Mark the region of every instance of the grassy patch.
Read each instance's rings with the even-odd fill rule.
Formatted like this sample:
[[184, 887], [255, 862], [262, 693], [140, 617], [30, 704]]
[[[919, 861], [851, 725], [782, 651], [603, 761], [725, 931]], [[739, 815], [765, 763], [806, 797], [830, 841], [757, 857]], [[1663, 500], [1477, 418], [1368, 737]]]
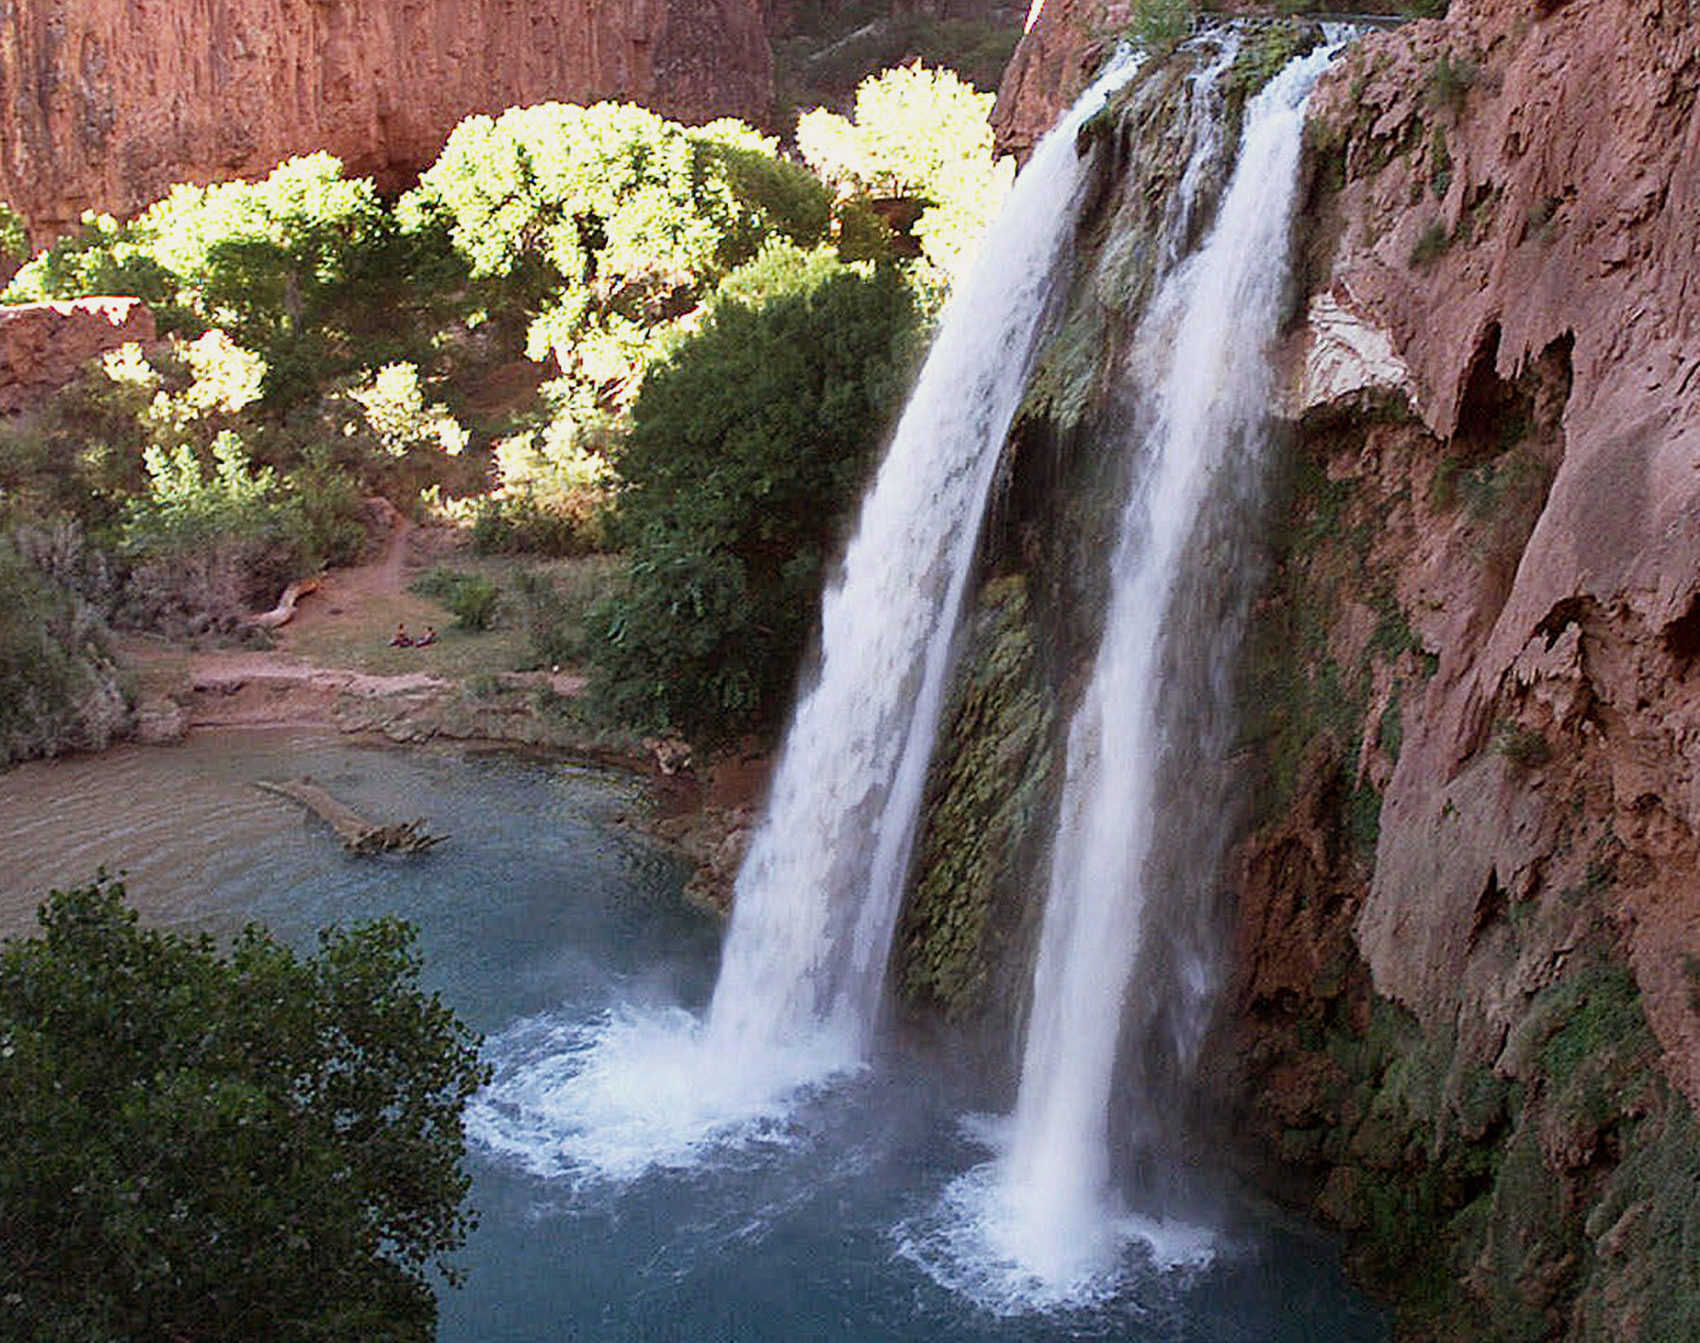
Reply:
[[1498, 725], [1494, 737], [1493, 750], [1520, 769], [1535, 769], [1552, 759], [1552, 747], [1543, 735], [1527, 726], [1511, 721], [1503, 721]]
[[1451, 238], [1443, 224], [1438, 220], [1433, 220], [1423, 229], [1413, 244], [1409, 256], [1410, 265], [1420, 269], [1426, 269], [1434, 265], [1451, 246]]
[[1432, 108], [1455, 113], [1460, 110], [1470, 89], [1474, 87], [1479, 75], [1479, 65], [1475, 60], [1446, 51], [1441, 53], [1429, 71], [1425, 83], [1425, 99]]

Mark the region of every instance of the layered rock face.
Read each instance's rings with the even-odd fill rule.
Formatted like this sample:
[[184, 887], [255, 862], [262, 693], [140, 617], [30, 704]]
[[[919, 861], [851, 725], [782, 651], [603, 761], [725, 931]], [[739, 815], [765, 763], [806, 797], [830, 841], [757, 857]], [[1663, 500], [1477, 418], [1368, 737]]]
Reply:
[[[1631, 1339], [1700, 1338], [1700, 1281], [1679, 1245], [1695, 1232], [1700, 1085], [1700, 333], [1700, 12], [1684, 0], [1454, 1], [1451, 16], [1361, 38], [1314, 100], [1302, 281], [1288, 347], [1289, 478], [1273, 523], [1279, 560], [1246, 655], [1246, 770], [1258, 777], [1259, 824], [1239, 850], [1237, 968], [1209, 1077], [1261, 1159], [1295, 1198], [1351, 1231], [1358, 1267], [1402, 1297], [1401, 1338]], [[1080, 84], [1116, 14], [1107, 0], [1048, 0], [1001, 93], [997, 119], [1006, 145], [1030, 143]]]
[[8, 112], [0, 128], [0, 196], [24, 214], [38, 243], [69, 226], [89, 207], [124, 215], [159, 197], [171, 183], [263, 175], [283, 157], [329, 148], [353, 174], [376, 175], [385, 186], [402, 183], [433, 160], [449, 130], [463, 117], [541, 101], [633, 100], [676, 118], [697, 122], [724, 115], [761, 119], [772, 97], [771, 62], [759, 0], [564, 0], [19, 0], [0, 11], [0, 82]]
[[1024, 159], [1036, 140], [1048, 130], [1085, 87], [1095, 63], [1103, 57], [1102, 38], [1127, 23], [1132, 11], [1132, 0], [1035, 0], [1028, 15], [1028, 29], [1005, 72], [992, 119], [999, 151], [1015, 153]]
[[[1461, 468], [1502, 457], [1520, 428], [1514, 386], [1548, 358], [1569, 366], [1550, 441], [1529, 456], [1550, 479], [1526, 544], [1496, 581], [1460, 590], [1469, 559], [1431, 534], [1398, 593], [1420, 639], [1440, 660], [1388, 784], [1375, 876], [1358, 929], [1380, 990], [1422, 1011], [1455, 1010], [1472, 997], [1466, 950], [1490, 873], [1517, 900], [1552, 882], [1551, 835], [1535, 839], [1524, 788], [1495, 788], [1472, 768], [1499, 723], [1514, 722], [1550, 741], [1555, 768], [1610, 786], [1610, 829], [1621, 849], [1618, 913], [1673, 1069], [1691, 1097], [1700, 1098], [1700, 1027], [1688, 1003], [1681, 961], [1700, 953], [1699, 831], [1700, 687], [1689, 675], [1700, 618], [1700, 261], [1700, 36], [1686, 7], [1635, 0], [1536, 11], [1495, 3], [1363, 43], [1332, 83], [1317, 116], [1343, 138], [1345, 184], [1334, 204], [1342, 229], [1331, 267], [1331, 297], [1386, 333], [1413, 378], [1412, 408]], [[1464, 840], [1447, 833], [1455, 812], [1483, 833]]]

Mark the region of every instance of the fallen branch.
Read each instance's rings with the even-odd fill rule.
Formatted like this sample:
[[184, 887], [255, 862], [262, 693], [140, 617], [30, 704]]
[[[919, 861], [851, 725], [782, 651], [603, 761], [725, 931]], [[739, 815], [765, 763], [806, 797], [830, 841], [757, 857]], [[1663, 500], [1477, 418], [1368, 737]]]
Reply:
[[249, 624], [261, 628], [276, 628], [288, 622], [292, 617], [299, 599], [317, 590], [321, 581], [316, 577], [290, 583], [283, 592], [277, 605], [270, 611], [249, 617]]
[[377, 824], [367, 820], [306, 778], [282, 782], [256, 781], [256, 787], [295, 800], [330, 825], [342, 840], [346, 850], [359, 856], [383, 852], [420, 852], [440, 843], [446, 837], [433, 835], [425, 831], [423, 819], [387, 824]]

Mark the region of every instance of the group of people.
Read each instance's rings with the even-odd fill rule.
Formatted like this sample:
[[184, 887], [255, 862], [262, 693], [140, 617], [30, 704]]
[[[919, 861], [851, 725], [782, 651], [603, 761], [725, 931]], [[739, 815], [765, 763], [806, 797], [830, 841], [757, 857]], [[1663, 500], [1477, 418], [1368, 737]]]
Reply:
[[437, 642], [437, 634], [434, 627], [428, 625], [422, 635], [416, 638], [408, 634], [405, 623], [398, 623], [397, 629], [390, 642], [390, 646], [401, 647], [425, 647]]

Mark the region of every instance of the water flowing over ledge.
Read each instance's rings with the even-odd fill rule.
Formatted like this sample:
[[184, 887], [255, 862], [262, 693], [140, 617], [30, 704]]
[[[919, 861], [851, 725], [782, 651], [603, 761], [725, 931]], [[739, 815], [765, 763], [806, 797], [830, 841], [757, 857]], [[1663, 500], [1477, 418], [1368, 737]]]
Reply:
[[783, 1140], [795, 1096], [863, 1065], [881, 1002], [884, 974], [947, 681], [952, 646], [992, 478], [1058, 289], [1089, 170], [1075, 143], [1076, 130], [1135, 69], [1134, 57], [1121, 55], [1050, 135], [1018, 178], [969, 275], [953, 297], [863, 508], [839, 572], [824, 596], [820, 660], [790, 723], [765, 813], [739, 878], [718, 981], [704, 1019], [680, 1011], [631, 1008], [542, 1049], [511, 1039], [497, 1053], [499, 1076], [477, 1118], [479, 1137], [533, 1166], [628, 1180], [649, 1167], [689, 1164], [710, 1147]]
[[[1130, 1214], [1112, 1180], [1111, 1100], [1123, 1032], [1170, 1031], [1169, 1052], [1181, 1068], [1194, 1056], [1215, 971], [1212, 948], [1165, 926], [1175, 908], [1154, 890], [1155, 841], [1165, 826], [1164, 770], [1178, 750], [1218, 760], [1231, 741], [1225, 667], [1243, 621], [1250, 588], [1237, 582], [1236, 550], [1212, 517], [1251, 515], [1260, 485], [1271, 382], [1267, 358], [1288, 276], [1288, 244], [1306, 99], [1333, 49], [1294, 60], [1249, 106], [1232, 178], [1205, 243], [1164, 275], [1144, 318], [1125, 374], [1135, 403], [1133, 477], [1111, 570], [1111, 602], [1093, 676], [1073, 719], [1016, 1107], [1006, 1133], [994, 1134], [995, 1160], [959, 1179], [945, 1195], [957, 1226], [933, 1238], [943, 1269], [994, 1310], [1055, 1308], [1111, 1296], [1134, 1260], [1176, 1265], [1208, 1259], [1211, 1236], [1198, 1227]], [[1218, 149], [1210, 121], [1221, 113], [1211, 85], [1232, 58], [1231, 42], [1193, 81], [1192, 157], [1169, 211], [1169, 238], [1185, 238], [1199, 184]], [[1212, 894], [1221, 845], [1209, 835], [1180, 872], [1181, 898], [1202, 901]], [[1158, 941], [1174, 970], [1167, 1001], [1152, 1003], [1129, 990]], [[1189, 566], [1210, 565], [1213, 583], [1230, 594], [1202, 604], [1185, 601]], [[1134, 1126], [1157, 1096], [1134, 1096]]]

